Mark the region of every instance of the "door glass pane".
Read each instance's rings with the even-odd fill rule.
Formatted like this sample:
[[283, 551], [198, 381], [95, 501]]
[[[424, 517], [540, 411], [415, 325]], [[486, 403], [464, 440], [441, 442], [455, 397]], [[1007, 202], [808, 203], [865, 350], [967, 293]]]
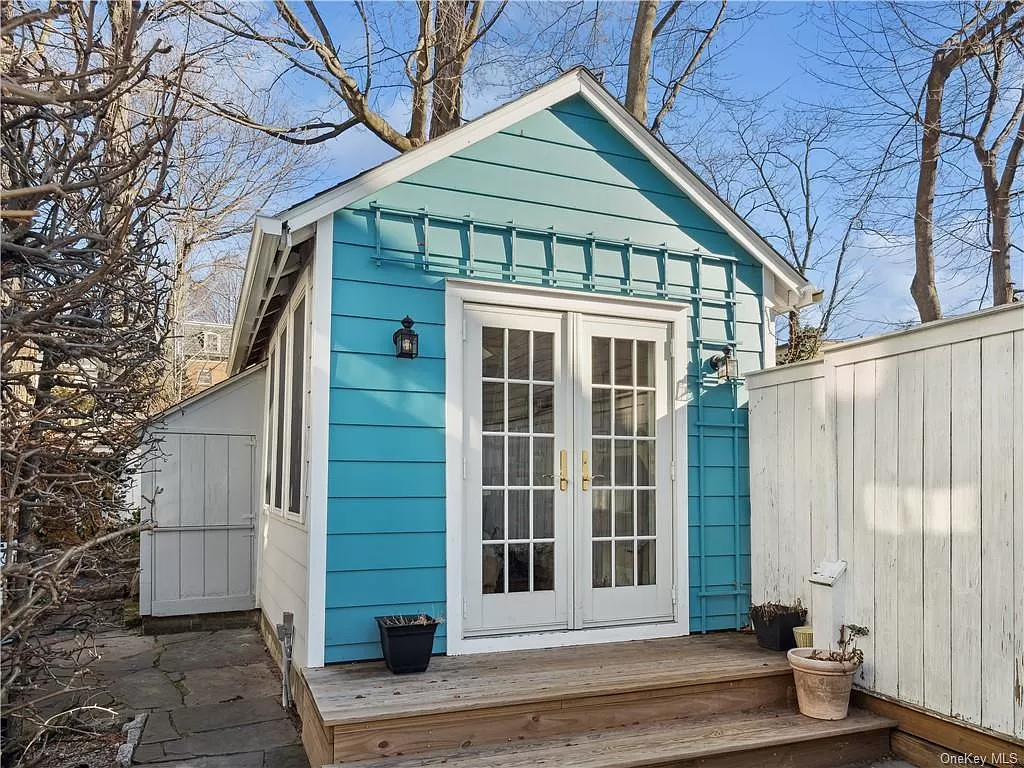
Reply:
[[636, 468], [636, 486], [653, 486], [655, 482], [654, 451], [655, 447], [654, 441], [646, 440], [639, 440], [636, 444], [637, 457]]
[[530, 591], [530, 544], [526, 543], [508, 544], [508, 589], [509, 593], [520, 592]]
[[549, 332], [535, 332], [533, 334], [534, 343], [533, 376], [534, 381], [554, 381], [554, 334]]
[[483, 327], [482, 332], [483, 337], [482, 350], [482, 376], [489, 378], [503, 378], [505, 374], [504, 367], [504, 329], [488, 327]]
[[521, 433], [530, 431], [529, 384], [511, 383], [508, 386], [508, 431]]
[[615, 586], [632, 586], [634, 582], [634, 543], [632, 539], [621, 541], [615, 540]]
[[611, 435], [611, 401], [612, 389], [604, 389], [594, 388], [592, 391], [592, 421], [591, 426], [593, 435]]
[[639, 391], [636, 393], [637, 401], [636, 419], [638, 436], [655, 436], [655, 396], [653, 391]]
[[655, 576], [655, 556], [656, 542], [652, 540], [646, 540], [638, 542], [637, 585], [652, 585], [656, 583]]
[[615, 523], [614, 534], [616, 538], [627, 537], [632, 537], [634, 533], [633, 500], [633, 490], [616, 490], [614, 494], [614, 515]]
[[636, 499], [637, 534], [643, 536], [652, 536], [656, 534], [655, 523], [655, 498], [653, 490], [637, 490]]
[[554, 555], [555, 547], [554, 543], [539, 543], [533, 545], [533, 591], [549, 591], [554, 590], [555, 562]]
[[615, 435], [633, 436], [633, 390], [625, 390], [615, 389]]
[[482, 592], [486, 594], [505, 593], [504, 561], [504, 544], [491, 545], [485, 544], [483, 548], [482, 563]]
[[490, 490], [484, 489], [482, 493], [482, 539], [487, 540], [504, 540], [505, 491], [501, 490]]
[[615, 373], [614, 382], [616, 386], [631, 386], [634, 384], [633, 377], [633, 341], [624, 339], [614, 339], [614, 346]]
[[509, 446], [508, 467], [508, 486], [526, 486], [530, 484], [530, 440], [529, 436], [521, 437], [510, 437], [508, 439]]
[[592, 442], [593, 451], [592, 460], [592, 480], [594, 486], [610, 486], [612, 473], [611, 470], [611, 440], [594, 438]]
[[482, 441], [482, 483], [486, 486], [499, 486], [504, 485], [504, 437], [483, 436]]
[[654, 371], [655, 367], [654, 358], [654, 351], [655, 347], [654, 342], [648, 341], [637, 341], [636, 346], [637, 350], [636, 381], [637, 386], [642, 387], [654, 387]]
[[533, 416], [533, 433], [554, 433], [554, 386], [541, 384], [533, 384], [533, 402], [532, 406]]
[[482, 387], [482, 429], [486, 432], [504, 432], [504, 414], [505, 410], [504, 393], [504, 384], [500, 382], [483, 382]]
[[553, 538], [554, 534], [554, 490], [534, 490], [533, 495], [533, 537], [536, 539]]
[[530, 376], [530, 331], [509, 329], [508, 334], [508, 379], [528, 380]]
[[534, 468], [533, 485], [538, 486], [550, 486], [554, 484], [555, 463], [554, 452], [554, 437], [533, 437], [533, 458]]
[[631, 440], [615, 440], [615, 452], [614, 483], [617, 487], [626, 486], [633, 486], [633, 481], [634, 447], [635, 443]]
[[612, 535], [611, 524], [611, 493], [607, 491], [594, 490], [592, 497], [592, 533], [593, 537], [609, 537]]
[[612, 586], [611, 541], [596, 541], [593, 543], [592, 584], [594, 588], [608, 587]]
[[524, 490], [508, 490], [508, 539], [530, 539], [530, 534], [530, 491]]
[[592, 364], [592, 382], [595, 384], [602, 384], [606, 385], [611, 384], [611, 375], [610, 370], [611, 366], [610, 343], [611, 339], [594, 337], [591, 344], [592, 348], [591, 352]]

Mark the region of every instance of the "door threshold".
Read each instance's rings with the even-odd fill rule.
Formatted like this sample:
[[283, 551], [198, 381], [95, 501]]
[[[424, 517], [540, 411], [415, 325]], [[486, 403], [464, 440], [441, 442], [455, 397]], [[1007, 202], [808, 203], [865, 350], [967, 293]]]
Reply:
[[569, 630], [456, 638], [448, 637], [447, 655], [465, 655], [494, 652], [564, 647], [685, 636], [689, 634], [688, 621], [669, 621], [668, 622]]

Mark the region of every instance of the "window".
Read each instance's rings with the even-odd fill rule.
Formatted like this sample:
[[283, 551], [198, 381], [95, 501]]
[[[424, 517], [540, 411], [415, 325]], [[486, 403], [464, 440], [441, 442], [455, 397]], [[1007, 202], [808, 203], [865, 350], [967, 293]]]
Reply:
[[285, 443], [285, 417], [287, 400], [286, 395], [286, 363], [288, 359], [288, 338], [287, 327], [283, 327], [278, 337], [279, 367], [277, 386], [277, 398], [278, 406], [275, 427], [274, 478], [274, 507], [280, 510], [282, 506], [283, 490], [282, 486]]
[[302, 473], [305, 391], [305, 302], [304, 298], [298, 302], [292, 317], [292, 331], [291, 414], [289, 436], [289, 511], [294, 514], [301, 514]]
[[214, 332], [205, 332], [203, 342], [201, 346], [209, 352], [217, 354], [221, 353], [221, 334]]
[[205, 368], [199, 371], [197, 380], [199, 385], [212, 385], [212, 371]]
[[281, 315], [270, 341], [267, 369], [264, 502], [272, 511], [292, 517], [301, 517], [304, 510], [305, 443], [307, 406], [308, 370], [308, 285], [304, 279], [299, 282]]

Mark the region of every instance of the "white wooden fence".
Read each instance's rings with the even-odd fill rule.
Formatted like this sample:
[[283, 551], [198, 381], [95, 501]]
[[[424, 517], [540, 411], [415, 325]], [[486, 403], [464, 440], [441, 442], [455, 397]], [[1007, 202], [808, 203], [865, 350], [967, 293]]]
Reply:
[[869, 626], [871, 634], [862, 644], [866, 658], [860, 687], [1019, 739], [1024, 739], [1024, 304], [995, 309], [828, 349], [823, 360], [766, 370], [749, 376], [752, 570], [753, 601], [801, 599], [814, 610], [806, 578], [815, 563], [827, 559], [844, 559], [850, 564], [843, 582], [843, 621]]

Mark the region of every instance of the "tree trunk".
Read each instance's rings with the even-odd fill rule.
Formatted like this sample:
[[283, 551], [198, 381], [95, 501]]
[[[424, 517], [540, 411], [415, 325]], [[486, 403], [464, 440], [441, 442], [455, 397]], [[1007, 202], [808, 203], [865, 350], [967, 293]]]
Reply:
[[646, 126], [647, 118], [648, 89], [650, 74], [650, 64], [658, 0], [641, 0], [637, 7], [635, 22], [630, 47], [627, 76], [627, 85], [625, 99], [625, 107], [637, 120]]
[[436, 42], [433, 54], [434, 60], [434, 81], [432, 95], [433, 100], [430, 130], [430, 139], [436, 138], [460, 126], [462, 111], [462, 82], [465, 59], [462, 49], [464, 45], [464, 27], [468, 5], [467, 0], [438, 0], [435, 4], [435, 25]]
[[948, 71], [939, 52], [934, 55], [927, 82], [926, 101], [915, 208], [915, 272], [910, 289], [922, 322], [928, 322], [941, 319], [942, 313], [935, 281], [934, 228], [933, 221], [935, 190], [940, 149], [942, 104]]

